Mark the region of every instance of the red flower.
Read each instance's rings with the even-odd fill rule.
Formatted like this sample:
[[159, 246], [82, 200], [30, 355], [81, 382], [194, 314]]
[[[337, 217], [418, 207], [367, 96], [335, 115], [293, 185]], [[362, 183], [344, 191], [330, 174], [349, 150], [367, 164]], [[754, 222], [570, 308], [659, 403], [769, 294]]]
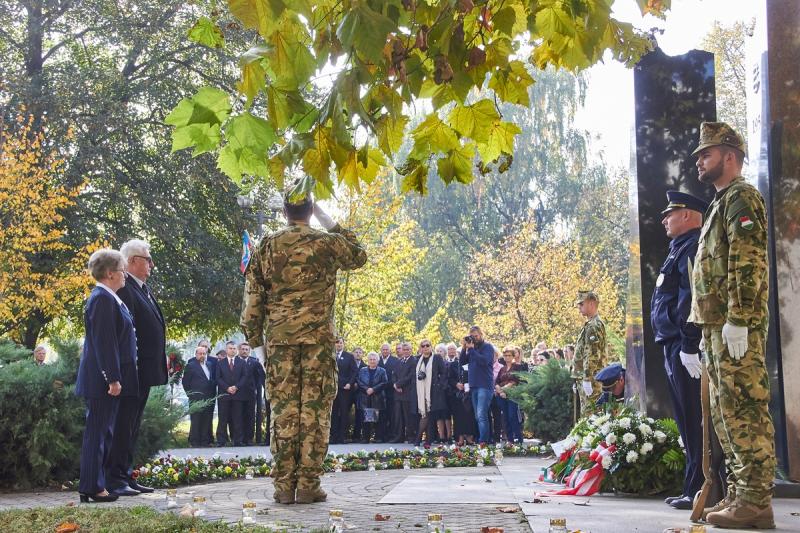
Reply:
[[139, 476], [139, 470], [137, 469], [138, 470], [133, 470], [131, 474], [131, 476], [135, 481]]

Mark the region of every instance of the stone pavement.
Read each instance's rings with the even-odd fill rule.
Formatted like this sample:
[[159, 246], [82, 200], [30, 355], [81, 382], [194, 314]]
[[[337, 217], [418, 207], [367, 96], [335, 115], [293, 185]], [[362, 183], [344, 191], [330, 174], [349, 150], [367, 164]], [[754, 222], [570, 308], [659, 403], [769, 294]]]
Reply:
[[[500, 467], [427, 469], [333, 473], [323, 476], [322, 485], [329, 495], [327, 502], [310, 505], [281, 506], [272, 501], [272, 487], [269, 479], [239, 480], [185, 487], [178, 490], [181, 507], [195, 496], [207, 497], [208, 518], [235, 522], [241, 518], [241, 506], [244, 501], [254, 501], [259, 509], [258, 523], [283, 531], [305, 531], [325, 527], [329, 509], [342, 509], [351, 531], [424, 532], [428, 512], [442, 513], [447, 528], [454, 532], [478, 532], [485, 526], [502, 527], [505, 532], [548, 532], [549, 518], [566, 518], [569, 529], [595, 533], [646, 532], [659, 533], [669, 527], [689, 528], [689, 511], [677, 511], [662, 503], [661, 498], [640, 498], [609, 495], [595, 495], [590, 498], [548, 497], [541, 494], [555, 487], [535, 481], [540, 467], [548, 464], [549, 460], [532, 458], [506, 458]], [[0, 509], [62, 505], [78, 501], [76, 492], [0, 494]], [[790, 532], [800, 531], [800, 509], [795, 499], [775, 499], [774, 506], [777, 531]], [[126, 506], [146, 504], [165, 511], [164, 491], [160, 490], [153, 494], [121, 499], [113, 504]], [[376, 514], [388, 516], [387, 521], [375, 521]], [[498, 508], [517, 511], [505, 514]], [[356, 446], [351, 452], [370, 447]]]

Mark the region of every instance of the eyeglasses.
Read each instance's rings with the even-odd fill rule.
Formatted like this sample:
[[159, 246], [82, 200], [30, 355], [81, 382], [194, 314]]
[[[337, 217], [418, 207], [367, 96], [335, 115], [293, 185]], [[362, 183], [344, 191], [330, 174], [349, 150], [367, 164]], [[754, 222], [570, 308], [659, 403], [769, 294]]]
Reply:
[[154, 261], [153, 261], [152, 257], [143, 256], [139, 255], [134, 255], [133, 258], [139, 258], [144, 260], [150, 264], [151, 266], [154, 265]]
[[431, 347], [431, 345], [429, 344], [423, 344], [420, 346], [424, 348], [427, 347]]

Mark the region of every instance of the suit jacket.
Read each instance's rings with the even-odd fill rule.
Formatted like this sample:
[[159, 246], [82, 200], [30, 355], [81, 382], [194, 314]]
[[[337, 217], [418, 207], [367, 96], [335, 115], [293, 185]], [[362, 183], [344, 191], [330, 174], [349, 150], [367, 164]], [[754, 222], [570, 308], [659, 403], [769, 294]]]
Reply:
[[[216, 372], [217, 384], [219, 391], [220, 397], [217, 401], [246, 401], [250, 399], [247, 390], [252, 391], [252, 379], [247, 369], [247, 363], [239, 357], [235, 355], [234, 359], [234, 369], [230, 368], [228, 359], [218, 362]], [[237, 391], [233, 396], [227, 392], [227, 388], [234, 385], [237, 387]]]
[[117, 294], [125, 303], [131, 313], [136, 330], [136, 339], [138, 358], [139, 383], [143, 387], [148, 387], [166, 384], [168, 379], [166, 352], [166, 334], [164, 317], [158, 304], [147, 286], [140, 287], [137, 281], [130, 276], [126, 276], [126, 286], [119, 290]]
[[259, 405], [263, 403], [262, 398], [266, 380], [266, 372], [264, 367], [257, 357], [250, 355], [247, 360], [247, 361], [251, 368], [251, 374], [253, 381], [255, 395]]
[[210, 399], [216, 396], [216, 390], [215, 367], [207, 358], [206, 363], [210, 376], [207, 378], [198, 360], [193, 357], [187, 363], [182, 376], [182, 385], [190, 401], [198, 401]]
[[399, 360], [394, 375], [394, 384], [399, 388], [403, 389], [403, 393], [395, 392], [395, 399], [401, 401], [416, 401], [416, 390], [415, 386], [416, 380], [416, 366], [417, 360], [415, 356], [411, 356], [403, 362], [402, 358]]
[[343, 389], [345, 385], [349, 383], [352, 390], [356, 384], [359, 369], [353, 354], [344, 350], [337, 358], [336, 362], [338, 371], [338, 388]]
[[378, 363], [379, 367], [384, 368], [387, 374], [388, 386], [387, 390], [391, 388], [394, 383], [394, 373], [399, 363], [399, 359], [395, 355], [390, 355], [384, 364], [383, 358], [380, 358]]
[[108, 398], [108, 384], [117, 381], [121, 383], [121, 396], [138, 396], [137, 353], [133, 322], [129, 312], [107, 290], [98, 286], [93, 289], [87, 301], [84, 314], [85, 338], [82, 355], [78, 371], [75, 393], [80, 397], [97, 399]]

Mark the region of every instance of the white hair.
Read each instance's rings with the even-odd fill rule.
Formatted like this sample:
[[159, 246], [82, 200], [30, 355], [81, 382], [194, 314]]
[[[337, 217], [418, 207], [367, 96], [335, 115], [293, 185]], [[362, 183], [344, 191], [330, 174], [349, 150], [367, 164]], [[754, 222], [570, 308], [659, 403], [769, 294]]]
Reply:
[[132, 257], [139, 255], [144, 256], [148, 255], [150, 250], [150, 245], [146, 241], [139, 239], [131, 239], [123, 244], [120, 249], [120, 252], [127, 261]]
[[381, 359], [380, 358], [379, 354], [373, 351], [370, 351], [367, 355], [367, 360], [373, 359], [377, 360]]
[[449, 342], [446, 346], [446, 347], [449, 351], [450, 348], [456, 349], [457, 350], [458, 349], [457, 345], [453, 342]]
[[100, 281], [106, 278], [113, 270], [124, 270], [126, 261], [119, 251], [104, 248], [96, 251], [90, 256], [87, 267], [90, 274], [95, 280]]
[[440, 350], [440, 349], [445, 351], [446, 353], [446, 344], [444, 343], [440, 343], [436, 345], [434, 349], [434, 353], [435, 353]]

